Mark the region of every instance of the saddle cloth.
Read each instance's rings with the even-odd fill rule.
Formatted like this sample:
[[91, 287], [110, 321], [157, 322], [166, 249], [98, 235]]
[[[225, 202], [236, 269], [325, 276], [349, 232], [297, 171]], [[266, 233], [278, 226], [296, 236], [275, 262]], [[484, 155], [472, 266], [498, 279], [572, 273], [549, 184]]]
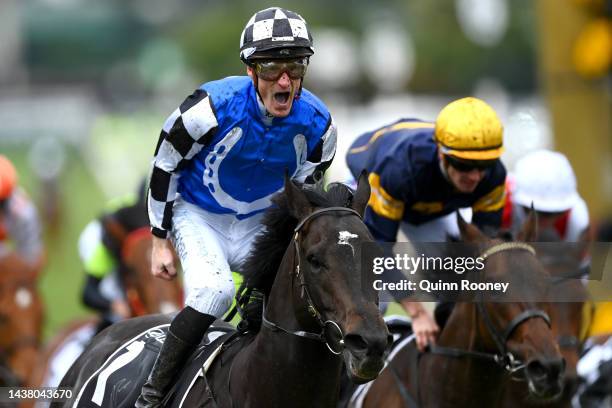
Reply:
[[[140, 393], [142, 387], [152, 369], [153, 365], [168, 332], [170, 324], [165, 324], [152, 327], [134, 337], [115, 350], [99, 369], [88, 379], [81, 389], [72, 406], [82, 408], [132, 408]], [[235, 333], [235, 329], [228, 325], [213, 325], [206, 334], [198, 347], [178, 376], [176, 381], [180, 386], [172, 388], [173, 392], [188, 392], [190, 387], [185, 387], [184, 383], [191, 383], [208, 369], [217, 355], [223, 343]], [[184, 399], [179, 395], [174, 395], [172, 399], [178, 401]]]

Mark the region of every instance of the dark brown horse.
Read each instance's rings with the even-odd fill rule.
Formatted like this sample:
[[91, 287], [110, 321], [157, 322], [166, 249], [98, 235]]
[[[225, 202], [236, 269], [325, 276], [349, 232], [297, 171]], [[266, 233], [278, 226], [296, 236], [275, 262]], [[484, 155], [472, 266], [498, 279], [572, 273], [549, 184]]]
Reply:
[[[564, 363], [550, 326], [548, 315], [535, 302], [510, 303], [477, 301], [457, 303], [441, 333], [436, 346], [426, 353], [419, 354], [413, 342], [406, 342], [404, 347], [392, 352], [392, 358], [358, 403], [353, 402], [353, 406], [374, 407], [436, 407], [490, 407], [499, 406], [503, 388], [509, 375], [522, 378], [527, 384], [531, 394], [540, 399], [554, 398], [561, 392]], [[510, 282], [511, 289], [515, 285], [525, 291], [532, 291], [536, 294], [544, 290], [535, 278], [549, 276], [534, 255], [533, 248], [526, 244], [489, 239], [474, 226], [467, 224], [459, 217], [459, 223], [462, 239], [466, 242], [478, 244], [483, 258], [486, 258], [483, 276], [487, 282]], [[534, 225], [532, 218], [524, 229], [520, 237], [526, 241], [533, 239]], [[522, 280], [530, 285], [521, 285]]]
[[[339, 395], [340, 377], [344, 361], [347, 374], [356, 382], [366, 382], [376, 377], [383, 366], [384, 356], [390, 340], [388, 332], [378, 310], [374, 288], [362, 285], [361, 253], [362, 244], [373, 241], [361, 218], [370, 193], [366, 175], [360, 178], [358, 189], [354, 197], [345, 186], [334, 185], [327, 191], [298, 187], [286, 178], [284, 192], [273, 198], [276, 206], [267, 211], [264, 222], [267, 231], [259, 236], [243, 271], [247, 282], [264, 293], [266, 301], [261, 329], [246, 341], [238, 341], [227, 347], [213, 365], [207, 375], [212, 391], [207, 392], [201, 379], [193, 385], [182, 406], [247, 407], [335, 407]], [[75, 363], [62, 382], [62, 386], [72, 386], [77, 394], [88, 385], [89, 378], [103, 367], [107, 359], [119, 346], [145, 329], [169, 322], [168, 318], [145, 317], [124, 321], [112, 326], [100, 335]], [[117, 376], [104, 377], [106, 388], [113, 387]], [[130, 381], [136, 388], [145, 381], [143, 377], [140, 382]], [[87, 406], [87, 402], [79, 400], [76, 406]], [[133, 405], [133, 400], [122, 400], [127, 405]]]
[[43, 310], [42, 301], [37, 288], [37, 279], [38, 271], [27, 264], [17, 254], [10, 254], [0, 258], [0, 384], [24, 384], [37, 360], [38, 350], [41, 338], [43, 319]]

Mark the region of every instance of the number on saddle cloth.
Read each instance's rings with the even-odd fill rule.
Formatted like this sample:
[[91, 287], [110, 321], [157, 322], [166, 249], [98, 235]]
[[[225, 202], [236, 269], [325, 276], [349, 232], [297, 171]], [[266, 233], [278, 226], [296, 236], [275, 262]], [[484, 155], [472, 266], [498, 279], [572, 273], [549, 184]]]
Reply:
[[[118, 348], [83, 386], [76, 400], [75, 407], [90, 407], [113, 408], [133, 407], [150, 372], [167, 334], [170, 324], [166, 324], [153, 327], [141, 333]], [[225, 326], [221, 327], [212, 327], [206, 334], [203, 340], [177, 378], [177, 383], [191, 382], [192, 378], [199, 375], [204, 364], [217, 348], [221, 346], [235, 331], [231, 328]]]

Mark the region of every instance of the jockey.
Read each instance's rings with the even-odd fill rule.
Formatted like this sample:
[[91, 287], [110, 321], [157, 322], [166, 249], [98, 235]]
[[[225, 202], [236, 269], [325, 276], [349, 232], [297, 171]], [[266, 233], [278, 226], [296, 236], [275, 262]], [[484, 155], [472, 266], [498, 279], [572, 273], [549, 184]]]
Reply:
[[[455, 213], [458, 209], [471, 207], [473, 214], [472, 222], [481, 228], [492, 233], [500, 227], [504, 200], [504, 185], [506, 171], [501, 161], [503, 127], [495, 111], [485, 101], [470, 97], [454, 101], [442, 109], [435, 123], [412, 119], [403, 119], [360, 136], [353, 142], [346, 156], [348, 166], [355, 179], [364, 168], [369, 172], [369, 179], [372, 192], [365, 216], [365, 222], [378, 242], [394, 242], [400, 229], [411, 242], [443, 242], [448, 235], [459, 235]], [[411, 301], [407, 293], [394, 293], [392, 294], [411, 318], [419, 349], [434, 341], [439, 328], [430, 313], [418, 302]], [[397, 280], [404, 278], [399, 271], [389, 271], [382, 279]]]
[[145, 200], [145, 186], [144, 181], [139, 184], [138, 192], [133, 195], [128, 195], [110, 201], [102, 215], [88, 223], [79, 237], [78, 245], [79, 253], [86, 275], [86, 281], [82, 291], [82, 300], [85, 305], [99, 312], [101, 317], [101, 321], [97, 328], [98, 332], [113, 323], [132, 316], [119, 275], [118, 267], [120, 262], [120, 243], [111, 229], [112, 223], [116, 223], [127, 232], [149, 225]]
[[231, 274], [246, 257], [256, 234], [261, 231], [263, 211], [271, 206], [271, 197], [282, 189], [285, 172], [300, 182], [312, 183], [320, 180], [334, 157], [336, 146], [336, 128], [327, 107], [313, 94], [302, 87], [310, 56], [314, 54], [312, 38], [304, 19], [296, 13], [282, 8], [273, 7], [255, 13], [247, 23], [240, 40], [240, 58], [246, 65], [247, 76], [231, 77], [203, 84], [172, 113], [163, 127], [155, 153], [148, 202], [153, 237], [152, 272], [157, 277], [172, 279], [176, 276], [172, 244], [182, 264], [186, 295], [185, 308], [175, 316], [156, 362], [137, 402], [136, 407], [159, 406], [176, 373], [201, 340], [209, 325], [229, 309], [235, 290]]
[[42, 267], [44, 262], [44, 253], [41, 234], [41, 226], [36, 208], [25, 192], [17, 184], [17, 172], [10, 160], [5, 155], [0, 155], [0, 256], [4, 255], [13, 250], [35, 270], [39, 271]]
[[503, 213], [502, 228], [507, 229], [516, 234], [525, 220], [528, 212], [532, 205], [537, 214], [539, 230], [550, 228], [557, 233], [561, 241], [576, 242], [587, 240], [589, 231], [589, 215], [587, 205], [577, 192], [576, 179], [572, 167], [568, 160], [563, 154], [547, 150], [539, 150], [528, 153], [516, 163], [515, 172], [509, 175], [506, 184], [506, 200]]

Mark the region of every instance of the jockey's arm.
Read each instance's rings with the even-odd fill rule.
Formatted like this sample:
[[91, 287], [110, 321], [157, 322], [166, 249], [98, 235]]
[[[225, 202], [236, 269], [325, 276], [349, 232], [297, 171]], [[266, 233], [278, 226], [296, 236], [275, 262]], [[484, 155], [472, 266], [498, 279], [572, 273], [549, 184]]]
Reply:
[[[192, 160], [202, 148], [210, 142], [218, 126], [217, 119], [210, 99], [205, 91], [198, 89], [186, 99], [184, 103], [167, 118], [161, 131], [152, 166], [151, 176], [147, 198], [147, 205], [151, 229], [153, 236], [151, 258], [151, 271], [154, 276], [169, 280], [176, 278], [176, 269], [174, 263], [174, 254], [171, 243], [167, 240], [169, 232], [172, 228], [173, 206], [177, 191], [180, 170]], [[189, 129], [185, 128], [182, 117], [182, 107], [201, 104], [202, 108], [212, 115], [202, 115], [192, 118]]]
[[98, 311], [102, 313], [106, 313], [110, 311], [111, 307], [111, 302], [105, 297], [101, 293], [99, 287], [102, 279], [94, 276], [90, 274], [87, 274], [86, 281], [84, 287], [82, 291], [82, 300], [83, 304], [92, 309]]
[[99, 278], [87, 273], [85, 285], [82, 291], [82, 301], [84, 305], [103, 314], [110, 314], [123, 319], [131, 316], [131, 311], [127, 303], [122, 299], [109, 300], [101, 293], [100, 286], [103, 278]]
[[[148, 211], [152, 234], [157, 238], [165, 239], [172, 228], [173, 206], [176, 197], [180, 172], [212, 139], [218, 126], [217, 119], [210, 99], [205, 91], [198, 89], [184, 101], [185, 102], [167, 118], [161, 130], [153, 161], [147, 200]], [[165, 263], [168, 259], [168, 242], [154, 240], [152, 258], [154, 262], [152, 266], [153, 275], [171, 279], [171, 275], [167, 274], [161, 276]], [[199, 103], [202, 110], [209, 113], [190, 118], [190, 127], [186, 128], [183, 121], [181, 107], [186, 106], [193, 106]]]
[[83, 304], [92, 309], [104, 313], [111, 311], [111, 302], [100, 292], [100, 284], [102, 280], [114, 272], [117, 266], [117, 262], [114, 256], [102, 241], [97, 241], [96, 245], [88, 258], [84, 260], [84, 267], [86, 274], [86, 279], [84, 287], [82, 291], [82, 300]]
[[[365, 221], [376, 240], [380, 242], [395, 242], [400, 222], [403, 218], [403, 212], [406, 205], [404, 201], [395, 199], [375, 181], [373, 190], [373, 194], [367, 207]], [[428, 344], [435, 344], [439, 328], [430, 312], [426, 310], [421, 302], [415, 301], [410, 298], [411, 293], [407, 291], [394, 291], [390, 293], [402, 307], [411, 319], [418, 349], [423, 351]], [[385, 269], [380, 277], [386, 282], [399, 282], [406, 278], [397, 268]], [[393, 256], [391, 245], [386, 245], [384, 251], [386, 256]]]

